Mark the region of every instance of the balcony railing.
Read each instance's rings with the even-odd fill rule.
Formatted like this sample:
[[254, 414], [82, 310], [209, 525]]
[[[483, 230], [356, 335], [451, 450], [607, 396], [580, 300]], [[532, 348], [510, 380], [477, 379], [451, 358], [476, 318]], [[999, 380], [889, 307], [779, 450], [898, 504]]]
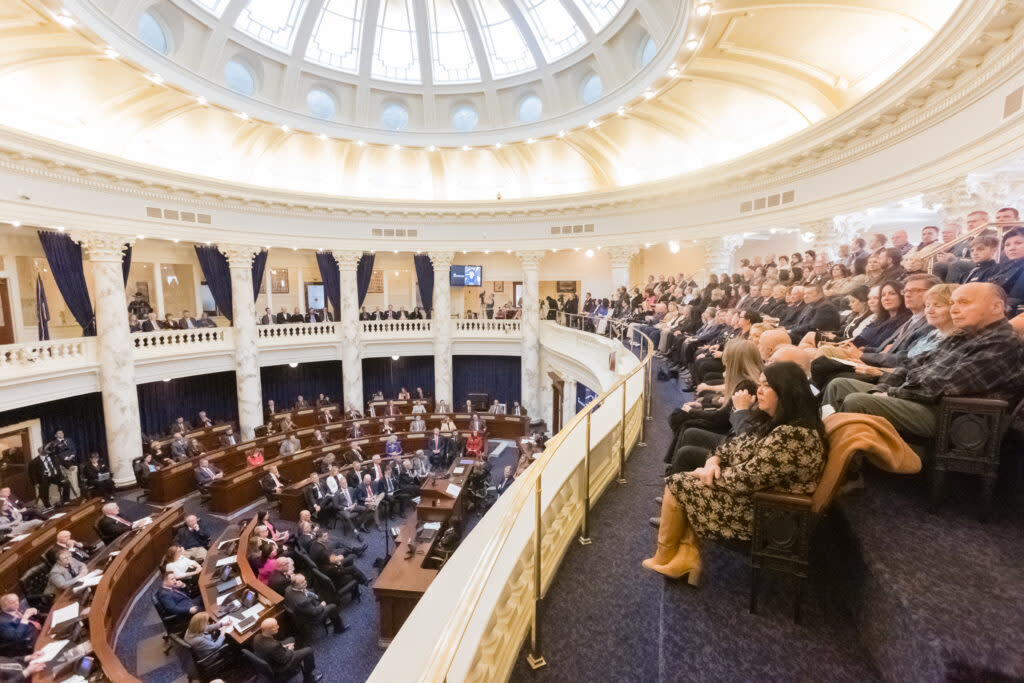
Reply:
[[220, 327], [218, 328], [203, 328], [172, 330], [132, 333], [131, 338], [137, 357], [151, 357], [165, 354], [198, 352], [231, 348], [231, 338], [232, 328]]
[[396, 320], [374, 321], [362, 321], [362, 339], [367, 340], [405, 339], [412, 338], [426, 338], [431, 336], [432, 320]]
[[0, 346], [0, 373], [6, 374], [14, 372], [60, 370], [89, 364], [97, 362], [96, 345], [96, 337], [79, 337], [75, 338], [52, 340]]
[[517, 335], [521, 333], [521, 319], [458, 319], [454, 321], [454, 336], [469, 336], [506, 337], [510, 335]]
[[321, 323], [298, 323], [267, 325], [257, 326], [259, 346], [291, 345], [297, 343], [305, 343], [323, 341], [334, 341], [338, 339], [340, 327], [339, 323], [331, 322]]

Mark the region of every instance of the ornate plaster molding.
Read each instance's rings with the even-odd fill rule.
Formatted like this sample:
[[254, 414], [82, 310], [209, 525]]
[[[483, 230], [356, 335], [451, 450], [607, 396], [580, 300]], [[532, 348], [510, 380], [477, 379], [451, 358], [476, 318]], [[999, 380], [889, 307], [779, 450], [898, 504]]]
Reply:
[[90, 261], [111, 261], [122, 262], [125, 246], [134, 243], [134, 239], [115, 233], [108, 233], [85, 230], [72, 230], [70, 234], [73, 239], [80, 243]]

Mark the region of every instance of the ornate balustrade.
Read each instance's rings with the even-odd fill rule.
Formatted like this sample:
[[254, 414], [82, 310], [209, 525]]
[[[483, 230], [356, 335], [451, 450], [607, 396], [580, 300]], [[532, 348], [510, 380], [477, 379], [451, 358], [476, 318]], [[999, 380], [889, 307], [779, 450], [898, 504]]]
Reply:
[[262, 325], [257, 327], [258, 339], [258, 345], [263, 346], [291, 345], [297, 343], [328, 341], [335, 341], [339, 338], [340, 324], [335, 322], [324, 322], [322, 323], [293, 323], [276, 325]]
[[377, 340], [419, 338], [427, 338], [431, 337], [432, 320], [387, 320], [385, 321], [362, 321], [362, 339], [367, 340]]
[[137, 357], [147, 357], [216, 350], [230, 350], [232, 346], [232, 328], [221, 327], [219, 328], [205, 328], [170, 330], [134, 333], [131, 338]]
[[20, 373], [55, 370], [61, 370], [97, 363], [96, 337], [80, 337], [73, 338], [15, 344], [0, 346], [0, 374]]
[[496, 337], [500, 338], [521, 335], [521, 320], [517, 319], [506, 320], [502, 319], [458, 319], [453, 321], [453, 337]]

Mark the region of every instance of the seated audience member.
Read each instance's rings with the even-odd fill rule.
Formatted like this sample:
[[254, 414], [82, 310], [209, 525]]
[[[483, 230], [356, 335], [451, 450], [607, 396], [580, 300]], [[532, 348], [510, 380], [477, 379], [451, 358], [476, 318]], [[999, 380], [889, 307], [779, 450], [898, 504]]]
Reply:
[[202, 606], [201, 598], [190, 596], [183, 582], [177, 578], [173, 571], [168, 571], [163, 574], [162, 586], [156, 591], [156, 601], [166, 614], [185, 619], [199, 612]]
[[48, 582], [43, 594], [52, 599], [58, 593], [74, 585], [78, 580], [86, 575], [87, 571], [86, 565], [73, 557], [70, 551], [64, 549], [57, 554], [56, 561], [50, 570]]
[[381, 433], [388, 435], [393, 434], [395, 430], [394, 422], [393, 418], [385, 418], [382, 423], [381, 428]]
[[757, 388], [757, 413], [747, 431], [714, 450], [704, 465], [696, 470], [675, 474], [668, 478], [663, 496], [656, 554], [642, 565], [671, 578], [688, 577], [689, 583], [697, 585], [702, 568], [699, 544], [702, 539], [713, 537], [745, 540], [751, 538], [753, 522], [753, 493], [768, 488], [802, 495], [813, 492], [824, 465], [826, 439], [817, 404], [802, 369], [795, 364], [782, 362], [766, 366]]
[[197, 576], [203, 568], [200, 564], [186, 555], [182, 546], [175, 544], [169, 547], [165, 556], [163, 566], [164, 572], [173, 573], [176, 578], [182, 580], [191, 579]]
[[279, 455], [283, 457], [291, 455], [303, 449], [297, 436], [293, 433], [281, 442], [279, 448]]
[[961, 283], [984, 282], [990, 282], [999, 270], [999, 266], [995, 260], [999, 247], [999, 238], [991, 234], [982, 234], [975, 238], [971, 245], [971, 259], [974, 266], [960, 281]]
[[266, 662], [274, 673], [279, 676], [293, 669], [297, 666], [301, 669], [303, 677], [303, 683], [317, 683], [323, 679], [322, 674], [315, 671], [315, 659], [312, 649], [308, 647], [295, 648], [289, 643], [284, 643], [276, 638], [280, 629], [277, 620], [269, 617], [261, 622], [260, 631], [253, 639], [253, 650], [257, 656]]
[[453, 438], [457, 431], [457, 428], [453, 418], [448, 414], [442, 421], [440, 431], [441, 435], [449, 439]]
[[361, 412], [356, 409], [350, 405], [345, 414], [345, 419], [351, 420], [356, 419], [360, 419], [363, 417]]
[[328, 604], [320, 599], [318, 595], [309, 589], [306, 578], [303, 574], [297, 573], [292, 575], [290, 584], [283, 595], [286, 606], [296, 618], [296, 640], [299, 645], [309, 644], [312, 640], [312, 633], [318, 625], [326, 619], [331, 622], [335, 634], [339, 634], [347, 630], [339, 613], [338, 604]]
[[402, 455], [402, 446], [398, 436], [393, 434], [388, 437], [385, 448], [385, 455], [388, 457], [396, 457]]
[[158, 331], [164, 328], [162, 323], [157, 318], [157, 314], [151, 310], [147, 315], [145, 320], [142, 321], [141, 328], [141, 332], [147, 332]]
[[180, 461], [188, 457], [188, 450], [189, 442], [184, 437], [182, 432], [178, 431], [173, 433], [173, 437], [170, 446], [170, 452], [171, 458], [175, 461]]
[[130, 333], [135, 333], [143, 331], [142, 323], [135, 314], [129, 314], [129, 329]]
[[310, 509], [320, 522], [325, 523], [336, 514], [334, 509], [333, 500], [326, 486], [320, 480], [319, 475], [314, 472], [311, 476], [311, 481], [303, 490], [303, 492], [307, 507]]
[[883, 343], [878, 351], [859, 350], [860, 360], [866, 364], [885, 367], [894, 367], [903, 363], [906, 359], [907, 352], [914, 342], [931, 331], [925, 315], [925, 295], [931, 288], [939, 283], [938, 278], [927, 274], [909, 275], [902, 290], [905, 305], [911, 314], [910, 318], [902, 325]]
[[294, 536], [294, 547], [299, 551], [308, 555], [311, 545], [314, 540], [314, 526], [309, 510], [304, 510], [300, 512], [300, 521], [296, 528], [296, 532]]
[[308, 402], [301, 393], [299, 396], [298, 394], [293, 408], [297, 410], [306, 409], [310, 407]]
[[268, 493], [275, 495], [280, 495], [287, 483], [281, 476], [276, 465], [270, 465], [265, 472], [264, 476], [260, 480], [261, 487]]
[[162, 325], [163, 329], [179, 329], [179, 323], [174, 317], [172, 313], [167, 313], [164, 320]]
[[266, 584], [273, 590], [282, 596], [290, 584], [292, 575], [294, 574], [294, 561], [289, 557], [279, 557], [275, 567], [268, 577]]
[[187, 455], [190, 458], [196, 458], [205, 454], [206, 450], [198, 439], [194, 438], [189, 441]]
[[491, 405], [488, 410], [488, 414], [499, 414], [501, 410], [501, 407], [499, 403], [498, 399], [494, 399], [493, 403]]
[[876, 386], [859, 380], [838, 377], [829, 383], [823, 400], [838, 411], [865, 413], [885, 417], [900, 432], [926, 438], [934, 435], [939, 400], [947, 396], [980, 396], [1015, 401], [1024, 393], [1024, 378], [1020, 369], [1024, 363], [1024, 349], [1005, 316], [1005, 292], [998, 286], [988, 283], [970, 283], [959, 287], [953, 293], [950, 315], [957, 332], [939, 342], [934, 350], [909, 359], [905, 365], [882, 377]]
[[476, 431], [472, 431], [466, 441], [465, 450], [466, 455], [478, 458], [482, 457], [484, 444], [482, 435]]
[[225, 624], [214, 620], [209, 613], [202, 611], [193, 615], [184, 634], [183, 638], [190, 648], [197, 661], [208, 660], [216, 654], [227, 652]]
[[183, 549], [184, 555], [194, 561], [201, 563], [205, 561], [211, 538], [208, 532], [202, 528], [200, 521], [196, 515], [188, 515], [185, 519], [185, 525], [181, 527], [176, 536], [176, 541]]
[[174, 422], [172, 422], [168, 429], [168, 433], [173, 435], [178, 434], [186, 434], [191, 430], [191, 426], [182, 416], [178, 416]]
[[262, 528], [266, 530], [266, 534], [265, 538], [273, 542], [279, 547], [287, 543], [290, 538], [290, 534], [287, 530], [279, 531], [270, 519], [268, 510], [264, 509], [257, 512], [257, 528]]
[[[294, 423], [290, 415], [285, 415], [281, 420], [277, 431], [284, 432], [290, 432], [296, 428]], [[272, 420], [270, 425], [273, 425]]]
[[115, 489], [112, 475], [106, 463], [100, 461], [99, 453], [90, 453], [89, 460], [82, 468], [82, 478], [85, 490], [90, 490], [100, 495], [107, 500], [113, 500]]
[[361, 438], [365, 435], [364, 430], [362, 425], [358, 423], [353, 423], [349, 430], [349, 439], [356, 439]]
[[336, 420], [331, 414], [330, 408], [325, 406], [317, 412], [316, 421], [317, 424], [331, 424]]
[[201, 316], [199, 320], [199, 326], [203, 328], [213, 328], [217, 327], [217, 323], [210, 317], [208, 313], [204, 311]]
[[40, 518], [43, 513], [36, 507], [26, 505], [12, 490], [10, 486], [4, 486], [0, 488], [0, 500], [6, 501], [26, 519], [31, 519]]
[[73, 539], [72, 534], [70, 530], [62, 530], [57, 533], [55, 545], [48, 550], [45, 557], [46, 561], [52, 564], [56, 563], [57, 555], [62, 551], [68, 551], [75, 560], [84, 563], [90, 559], [92, 552], [82, 543]]
[[792, 343], [797, 344], [808, 332], [817, 331], [835, 332], [840, 326], [839, 313], [835, 306], [824, 296], [821, 284], [814, 283], [803, 286], [803, 299], [805, 307], [793, 323], [787, 328], [790, 333]]
[[200, 490], [205, 491], [215, 481], [224, 477], [223, 471], [210, 463], [208, 458], [203, 457], [200, 461], [199, 465], [195, 471], [196, 480]]
[[221, 436], [219, 440], [222, 447], [229, 447], [237, 445], [239, 441], [237, 437], [234, 433], [233, 428], [229, 426]]
[[357, 489], [356, 494], [357, 503], [365, 507], [374, 514], [379, 531], [383, 529], [381, 525], [381, 506], [377, 504], [379, 500], [378, 495], [382, 493], [380, 481], [374, 481], [370, 473], [365, 473]]
[[0, 644], [13, 656], [27, 655], [33, 651], [35, 643], [42, 629], [43, 621], [37, 609], [29, 607], [26, 601], [13, 593], [8, 593], [0, 597]]
[[1024, 228], [1016, 227], [1006, 232], [1003, 238], [1003, 253], [1005, 257], [990, 281], [1003, 288], [1006, 293], [1011, 317], [1024, 311]]
[[426, 406], [422, 403], [415, 403], [412, 407], [412, 414], [426, 414]]
[[359, 502], [357, 492], [354, 487], [350, 485], [344, 474], [336, 474], [334, 480], [337, 484], [337, 489], [332, 495], [334, 507], [337, 512], [337, 516], [341, 519], [346, 529], [356, 537], [357, 541], [361, 541], [360, 532], [368, 532], [366, 525], [371, 515], [365, 506]]
[[266, 407], [264, 411], [264, 415], [265, 419], [269, 421], [277, 412], [277, 408], [273, 399], [268, 399]]
[[441, 399], [437, 402], [436, 411], [434, 412], [441, 413], [451, 413], [451, 409], [446, 400]]
[[196, 423], [197, 428], [208, 428], [214, 426], [213, 419], [209, 418], [205, 410], [200, 410], [198, 413]]
[[410, 421], [409, 428], [409, 432], [422, 432], [426, 430], [426, 424], [424, 419], [420, 416], [416, 416]]
[[354, 557], [345, 555], [330, 548], [329, 532], [325, 529], [321, 528], [314, 533], [314, 540], [310, 546], [309, 557], [316, 564], [317, 568], [329, 577], [338, 589], [343, 589], [349, 580], [354, 580], [360, 585], [366, 585], [369, 581], [365, 575], [354, 563]]
[[315, 429], [311, 439], [310, 447], [320, 447], [327, 446], [330, 442], [323, 432], [319, 429]]
[[97, 521], [97, 529], [101, 539], [104, 543], [109, 545], [121, 535], [131, 530], [133, 526], [132, 522], [120, 516], [119, 505], [115, 502], [108, 502], [102, 508], [103, 516]]
[[427, 448], [431, 463], [436, 467], [440, 467], [444, 462], [447, 451], [447, 438], [440, 433], [440, 428], [435, 428], [428, 439]]
[[0, 531], [7, 532], [9, 535], [14, 536], [29, 532], [45, 523], [39, 519], [25, 519], [19, 510], [18, 510], [6, 500], [0, 501]]
[[477, 431], [479, 432], [486, 431], [486, 423], [477, 413], [473, 412], [470, 417], [468, 428], [472, 431]]
[[[263, 448], [255, 448], [246, 450], [246, 463], [247, 467], [252, 468], [261, 466], [264, 462]], [[283, 446], [289, 441], [286, 439], [281, 445]]]
[[906, 308], [901, 286], [895, 282], [887, 282], [875, 291], [874, 287], [869, 294], [868, 304], [874, 315], [872, 322], [863, 328], [862, 333], [842, 344], [848, 348], [852, 346], [864, 349], [870, 352], [881, 348], [884, 344], [911, 316], [910, 311]]
[[401, 387], [399, 392], [397, 396], [397, 400], [410, 400], [411, 396], [407, 389], [405, 387]]

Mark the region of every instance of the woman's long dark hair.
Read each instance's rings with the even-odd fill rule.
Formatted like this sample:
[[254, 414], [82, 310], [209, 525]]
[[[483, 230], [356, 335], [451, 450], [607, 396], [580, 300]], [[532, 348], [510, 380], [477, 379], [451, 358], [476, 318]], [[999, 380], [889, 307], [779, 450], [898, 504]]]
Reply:
[[802, 368], [794, 362], [779, 362], [764, 366], [763, 371], [767, 382], [777, 395], [778, 400], [774, 418], [758, 410], [762, 418], [752, 431], [759, 436], [765, 436], [778, 426], [787, 425], [807, 428], [816, 431], [825, 444], [826, 436], [820, 413], [819, 406], [811, 391], [809, 382]]
[[[879, 306], [880, 312], [876, 316], [876, 321], [883, 322], [889, 320], [889, 318], [901, 316], [908, 311], [902, 291], [901, 283], [897, 281], [892, 280], [883, 282], [879, 288]], [[893, 289], [899, 300], [899, 307], [895, 312], [891, 313], [881, 305], [882, 292], [887, 287]]]

